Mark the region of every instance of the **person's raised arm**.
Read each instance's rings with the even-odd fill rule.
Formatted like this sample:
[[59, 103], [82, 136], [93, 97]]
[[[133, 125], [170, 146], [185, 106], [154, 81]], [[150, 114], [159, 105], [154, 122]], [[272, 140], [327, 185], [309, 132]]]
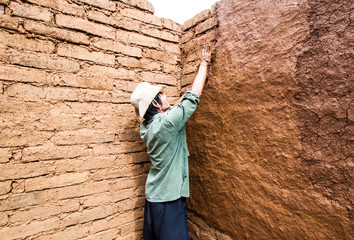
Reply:
[[[207, 74], [207, 69], [211, 58], [211, 54], [210, 45], [208, 44], [204, 44], [201, 59], [201, 64], [199, 68], [198, 72], [195, 78], [190, 91], [194, 92], [195, 93], [199, 96], [200, 96], [204, 86]], [[177, 106], [183, 98], [185, 94], [184, 94], [175, 102], [174, 106]]]
[[205, 82], [207, 75], [208, 64], [209, 64], [211, 58], [211, 54], [210, 45], [208, 44], [204, 44], [203, 50], [202, 53], [201, 63], [197, 74], [192, 85], [191, 92], [196, 93], [199, 97], [202, 93], [202, 92]]

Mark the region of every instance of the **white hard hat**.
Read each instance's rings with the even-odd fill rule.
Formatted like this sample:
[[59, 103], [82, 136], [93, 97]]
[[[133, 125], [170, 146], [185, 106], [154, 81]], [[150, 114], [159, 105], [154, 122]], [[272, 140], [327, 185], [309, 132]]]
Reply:
[[146, 82], [141, 82], [135, 89], [132, 94], [130, 99], [131, 103], [135, 108], [136, 113], [140, 121], [143, 121], [144, 117], [145, 114], [149, 106], [158, 93], [161, 92], [165, 85], [156, 85], [154, 86]]

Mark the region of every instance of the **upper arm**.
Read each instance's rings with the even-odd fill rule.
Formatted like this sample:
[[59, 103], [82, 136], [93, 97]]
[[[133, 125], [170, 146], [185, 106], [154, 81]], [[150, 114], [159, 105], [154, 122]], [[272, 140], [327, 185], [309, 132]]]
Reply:
[[187, 91], [181, 102], [168, 113], [168, 119], [176, 129], [176, 130], [180, 130], [195, 111], [197, 106], [199, 102], [199, 98], [198, 95], [190, 91]]

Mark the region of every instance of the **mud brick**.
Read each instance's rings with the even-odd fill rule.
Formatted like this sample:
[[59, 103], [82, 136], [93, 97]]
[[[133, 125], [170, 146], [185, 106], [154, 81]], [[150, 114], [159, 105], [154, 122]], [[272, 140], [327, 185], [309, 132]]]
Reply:
[[132, 44], [136, 44], [141, 46], [148, 47], [159, 48], [160, 46], [160, 42], [158, 39], [142, 35], [138, 33], [124, 31], [122, 30], [116, 32], [116, 39], [119, 41]]
[[94, 38], [93, 41], [93, 45], [98, 48], [108, 50], [130, 56], [135, 57], [139, 57], [139, 59], [142, 55], [142, 51], [140, 48], [134, 47], [129, 46], [118, 42], [107, 39], [98, 38]]
[[162, 23], [162, 25], [163, 27], [168, 29], [171, 30], [176, 31], [174, 32], [181, 33], [182, 31], [182, 25], [179, 24], [174, 22], [173, 21], [169, 19], [163, 19], [165, 18], [161, 19]]
[[185, 43], [192, 39], [195, 35], [194, 31], [190, 30], [190, 31], [184, 33], [181, 38], [181, 43]]
[[123, 2], [130, 5], [141, 9], [146, 10], [152, 13], [154, 13], [154, 8], [153, 6], [149, 1], [145, 0], [120, 0]]
[[92, 20], [106, 24], [114, 26], [118, 26], [119, 19], [116, 18], [112, 16], [108, 16], [102, 12], [93, 10], [92, 10], [87, 13], [87, 15], [88, 19]]
[[15, 150], [11, 148], [0, 148], [0, 163], [5, 163], [9, 162], [11, 157], [12, 157], [12, 152]]
[[93, 146], [93, 150], [95, 155], [111, 155], [123, 153], [135, 152], [140, 151], [144, 151], [146, 147], [140, 142], [122, 142], [117, 145], [107, 144], [97, 144]]
[[1, 214], [0, 212], [0, 225], [1, 227], [6, 225], [8, 223], [9, 219], [9, 217], [7, 213], [2, 212]]
[[66, 13], [79, 16], [83, 16], [85, 15], [85, 11], [83, 6], [80, 6], [73, 3], [69, 3], [65, 0], [28, 0], [28, 2], [34, 3], [38, 5], [54, 9], [64, 13]]
[[93, 76], [108, 77], [119, 79], [135, 80], [137, 79], [137, 75], [134, 70], [130, 70], [123, 68], [118, 68], [118, 69], [110, 67], [102, 66], [94, 65], [96, 66], [92, 66], [83, 69], [86, 74], [89, 74]]
[[64, 40], [70, 42], [79, 43], [87, 45], [89, 44], [89, 40], [88, 36], [83, 33], [59, 28], [48, 26], [39, 22], [31, 21], [29, 20], [24, 22], [24, 28], [28, 31], [34, 33], [40, 34], [46, 36], [50, 36], [57, 39]]
[[61, 146], [58, 146], [53, 144], [48, 144], [40, 146], [23, 148], [22, 157], [21, 161], [24, 162], [33, 162], [41, 160], [45, 160], [66, 159], [76, 158], [89, 155], [93, 152], [86, 146], [82, 145]]
[[144, 58], [140, 60], [140, 66], [141, 68], [153, 71], [157, 71], [161, 70], [161, 64], [159, 62], [153, 61], [149, 59]]
[[196, 34], [200, 34], [205, 32], [214, 27], [218, 25], [218, 22], [216, 17], [212, 17], [214, 18], [210, 18], [205, 21], [196, 27]]
[[119, 229], [111, 229], [107, 230], [104, 230], [97, 233], [91, 236], [86, 238], [87, 240], [104, 239], [118, 239], [115, 237], [117, 237], [119, 233]]
[[[24, 129], [3, 129], [0, 133], [0, 143], [2, 147], [10, 147], [31, 146], [36, 146], [42, 144], [48, 140], [53, 134], [49, 132], [37, 131], [24, 131]], [[11, 176], [19, 176], [15, 174]]]
[[37, 69], [22, 67], [8, 65], [6, 66], [0, 66], [0, 79], [2, 80], [20, 82], [34, 82], [44, 84], [46, 84], [49, 78], [49, 74], [45, 71]]
[[0, 26], [5, 28], [14, 29], [12, 30], [17, 30], [19, 25], [20, 21], [18, 18], [9, 16], [9, 15], [0, 14]]
[[13, 11], [13, 15], [19, 16], [21, 17], [39, 20], [46, 21], [48, 22], [52, 20], [53, 15], [48, 9], [40, 7], [27, 4], [19, 4], [15, 2], [11, 2], [9, 6], [9, 8]]
[[38, 234], [38, 233], [56, 229], [57, 228], [59, 227], [61, 221], [57, 218], [52, 218], [42, 221], [33, 221], [28, 224], [27, 223], [25, 224], [13, 227], [5, 227], [1, 229], [0, 230], [0, 239], [15, 239], [22, 238], [22, 239], [32, 235]]
[[87, 129], [79, 129], [81, 130], [73, 131], [63, 131], [58, 133], [54, 136], [53, 141], [58, 145], [73, 145], [78, 144], [97, 143], [102, 143], [113, 142], [114, 140], [114, 134], [112, 133], [108, 133], [103, 131]]
[[6, 194], [10, 192], [12, 188], [12, 182], [10, 181], [3, 181], [5, 182], [0, 182], [0, 195], [2, 195]]
[[113, 87], [114, 80], [108, 77], [101, 77], [99, 82], [98, 80], [97, 82], [97, 77], [91, 76], [87, 76], [83, 75], [60, 73], [62, 74], [53, 74], [51, 78], [52, 83], [58, 86], [72, 87], [81, 88], [97, 89], [102, 90], [113, 90], [114, 86]]
[[141, 27], [141, 32], [147, 35], [158, 38], [160, 39], [169, 41], [178, 43], [179, 42], [179, 38], [178, 35], [173, 34], [169, 32], [162, 30], [162, 31], [155, 28], [147, 27], [143, 27], [142, 29]]
[[65, 199], [69, 199], [81, 197], [106, 192], [110, 189], [110, 182], [106, 180], [106, 181], [95, 182], [91, 183], [90, 182], [86, 182], [82, 184], [65, 187], [61, 188], [45, 190], [41, 192], [41, 195], [52, 201], [55, 201]]
[[[57, 173], [62, 173], [74, 171], [78, 172], [95, 170], [99, 169], [110, 168], [115, 167], [117, 163], [116, 156], [89, 156], [91, 155], [85, 153], [86, 157], [77, 158], [73, 159], [61, 159], [60, 161], [56, 161], [54, 164], [56, 174]], [[75, 146], [70, 146], [73, 147]]]
[[46, 177], [40, 177], [28, 179], [25, 180], [25, 187], [26, 191], [33, 191], [38, 190], [49, 189], [59, 187], [68, 186], [84, 182], [87, 178], [89, 173], [87, 172], [83, 172], [81, 173], [72, 173], [62, 174], [58, 176]]
[[110, 11], [114, 11], [116, 10], [116, 6], [115, 3], [109, 0], [80, 0], [80, 1], [85, 3], [91, 5], [105, 9]]
[[161, 19], [149, 13], [147, 13], [137, 9], [125, 8], [120, 11], [122, 15], [126, 17], [131, 18], [150, 24], [157, 26], [162, 26]]
[[37, 238], [36, 236], [36, 240], [40, 240], [57, 239], [69, 239], [73, 237], [74, 236], [77, 238], [83, 238], [89, 234], [90, 231], [91, 233], [91, 228], [89, 224], [79, 224], [74, 226], [66, 227], [64, 230], [60, 231], [56, 231], [55, 233], [40, 235]]
[[143, 166], [137, 165], [133, 165], [135, 166], [129, 166], [121, 168], [115, 168], [103, 169], [96, 172], [91, 175], [92, 179], [97, 180], [95, 181], [106, 179], [111, 179], [125, 177], [130, 177], [137, 176], [141, 175], [145, 173], [145, 168], [144, 170]]
[[211, 16], [211, 11], [208, 9], [198, 14], [192, 18], [186, 21], [182, 27], [183, 31], [185, 31], [190, 28], [207, 19]]
[[24, 178], [35, 177], [43, 175], [48, 173], [47, 165], [45, 164], [36, 163], [24, 164], [18, 164], [11, 163], [4, 165], [0, 165], [0, 169], [2, 173], [0, 177], [1, 180], [10, 180]]
[[116, 213], [117, 213], [117, 209], [115, 205], [108, 205], [104, 206], [101, 206], [85, 210], [78, 212], [76, 212], [69, 214], [62, 219], [62, 224], [66, 226], [74, 225], [100, 219], [105, 218]]
[[177, 79], [175, 76], [168, 74], [159, 73], [147, 72], [142, 72], [140, 76], [141, 76], [141, 80], [148, 81], [146, 82], [161, 83], [171, 85], [177, 85]]
[[163, 64], [163, 66], [162, 67], [164, 72], [169, 73], [180, 73], [181, 69], [181, 67], [177, 65], [167, 64]]
[[159, 61], [165, 62], [171, 64], [178, 64], [178, 63], [180, 59], [178, 55], [170, 53], [167, 53], [163, 51], [160, 51], [152, 49], [144, 49], [143, 57], [145, 57], [153, 59]]
[[62, 57], [58, 57], [41, 53], [34, 54], [29, 52], [20, 52], [15, 50], [11, 50], [9, 54], [9, 60], [12, 64], [16, 64], [24, 66], [41, 68], [67, 72], [78, 72], [80, 69], [80, 65], [76, 62]]
[[[135, 210], [125, 212], [120, 215], [120, 217], [117, 222], [116, 221], [117, 226], [121, 226], [128, 223], [135, 221], [142, 217], [143, 217], [144, 211], [144, 209], [143, 208], [139, 208], [137, 209], [133, 209]], [[134, 238], [126, 238], [129, 239], [136, 239]], [[127, 235], [131, 237], [133, 236]]]
[[125, 29], [131, 31], [139, 32], [142, 24], [140, 21], [126, 17], [122, 16], [120, 16], [120, 18], [117, 24], [119, 28]]
[[19, 99], [28, 100], [30, 101], [43, 99], [52, 100], [56, 100], [77, 101], [78, 99], [78, 95], [75, 89], [64, 88], [60, 88], [46, 87], [45, 88], [33, 86], [28, 84], [17, 83], [19, 84], [14, 84], [10, 86], [7, 90], [7, 94], [12, 97], [14, 97]]
[[163, 48], [166, 52], [175, 54], [180, 56], [181, 52], [181, 50], [179, 44], [170, 43], [164, 42], [165, 43], [161, 44]]
[[66, 213], [70, 212], [77, 211], [79, 210], [80, 204], [79, 200], [74, 199], [72, 200], [64, 200], [54, 204], [49, 204], [47, 203], [42, 206], [35, 206], [30, 209], [22, 211], [18, 211], [14, 212], [13, 216], [11, 216], [10, 223], [19, 223], [28, 221], [28, 219], [30, 219], [34, 220], [46, 218], [57, 215], [62, 213]]
[[115, 39], [115, 30], [112, 28], [105, 25], [100, 24], [88, 21], [88, 20], [83, 19], [61, 14], [57, 14], [59, 15], [56, 15], [56, 23], [60, 26], [83, 31], [99, 36], [106, 37], [111, 39]]
[[121, 236], [125, 236], [137, 230], [142, 230], [143, 228], [143, 224], [144, 220], [143, 219], [139, 219], [141, 220], [136, 221], [126, 224], [121, 227]]
[[0, 41], [7, 46], [14, 47], [14, 48], [27, 50], [34, 51], [38, 51], [46, 53], [50, 53], [54, 51], [55, 46], [53, 42], [49, 41], [42, 40], [36, 39], [32, 39], [28, 38], [24, 35], [18, 34], [11, 34], [4, 32], [0, 32]]
[[140, 62], [139, 60], [135, 58], [125, 57], [118, 57], [117, 60], [119, 64], [124, 66], [127, 67], [132, 67], [136, 68], [140, 67]]
[[90, 51], [86, 48], [78, 46], [66, 44], [59, 44], [57, 52], [59, 56], [63, 56], [80, 59], [83, 60], [87, 60], [99, 63], [114, 65], [115, 63], [115, 56], [113, 55], [107, 54], [100, 52], [94, 51]]

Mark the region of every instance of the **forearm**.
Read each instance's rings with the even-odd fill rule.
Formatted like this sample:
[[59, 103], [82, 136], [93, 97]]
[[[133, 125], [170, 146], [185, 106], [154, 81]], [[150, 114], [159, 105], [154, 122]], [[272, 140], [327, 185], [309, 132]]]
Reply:
[[192, 87], [191, 91], [195, 93], [199, 96], [201, 95], [205, 82], [207, 76], [208, 62], [203, 60], [204, 61], [202, 61], [197, 74], [192, 85]]

